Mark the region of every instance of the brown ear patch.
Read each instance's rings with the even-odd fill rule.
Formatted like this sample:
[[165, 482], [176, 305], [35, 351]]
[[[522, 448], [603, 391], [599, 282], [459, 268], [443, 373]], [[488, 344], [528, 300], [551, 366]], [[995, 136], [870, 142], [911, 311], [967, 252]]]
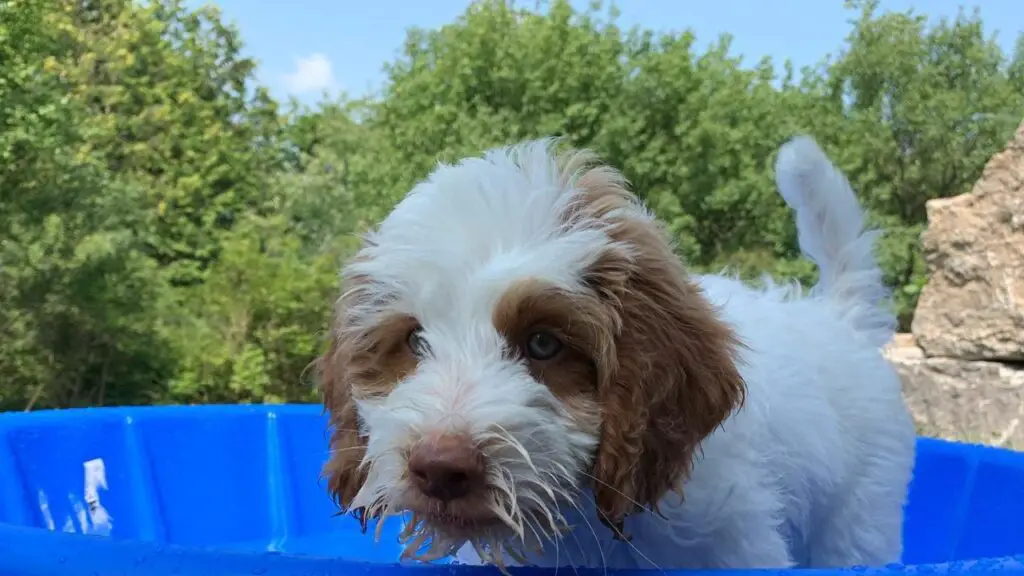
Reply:
[[641, 507], [656, 509], [658, 501], [670, 491], [680, 491], [702, 440], [719, 426], [744, 400], [746, 386], [734, 360], [740, 343], [685, 270], [662, 231], [626, 189], [621, 175], [605, 166], [583, 172], [574, 184], [581, 197], [566, 220], [593, 220], [604, 226], [613, 241], [629, 250], [608, 250], [587, 272], [588, 282], [623, 322], [615, 340], [616, 370], [599, 392], [603, 418], [599, 451], [593, 465], [595, 500], [605, 522], [618, 528], [626, 515]]
[[366, 450], [366, 439], [363, 437], [355, 400], [388, 393], [402, 379], [415, 370], [418, 360], [408, 345], [408, 334], [419, 325], [415, 319], [403, 314], [383, 315], [368, 326], [357, 325], [349, 314], [350, 309], [365, 296], [357, 282], [355, 289], [348, 291], [339, 303], [337, 318], [328, 350], [317, 362], [325, 408], [328, 412], [331, 432], [329, 458], [322, 472], [327, 479], [328, 489], [341, 509], [346, 511], [367, 478], [362, 463]]

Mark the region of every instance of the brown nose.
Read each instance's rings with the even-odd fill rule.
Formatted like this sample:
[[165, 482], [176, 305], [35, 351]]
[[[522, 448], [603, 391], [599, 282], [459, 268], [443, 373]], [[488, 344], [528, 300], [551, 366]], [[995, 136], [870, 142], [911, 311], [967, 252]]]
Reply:
[[426, 496], [447, 502], [461, 498], [465, 496], [482, 485], [485, 479], [486, 469], [483, 455], [467, 437], [449, 435], [420, 442], [413, 450], [408, 459], [408, 468], [413, 484]]

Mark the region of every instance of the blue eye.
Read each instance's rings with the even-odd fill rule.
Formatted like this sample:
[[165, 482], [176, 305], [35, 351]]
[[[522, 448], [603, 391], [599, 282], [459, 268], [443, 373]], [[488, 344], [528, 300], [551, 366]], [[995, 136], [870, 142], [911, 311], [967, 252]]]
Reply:
[[563, 343], [559, 338], [550, 332], [546, 331], [538, 331], [531, 334], [527, 341], [526, 348], [527, 356], [531, 359], [540, 361], [549, 360], [558, 354], [563, 348]]

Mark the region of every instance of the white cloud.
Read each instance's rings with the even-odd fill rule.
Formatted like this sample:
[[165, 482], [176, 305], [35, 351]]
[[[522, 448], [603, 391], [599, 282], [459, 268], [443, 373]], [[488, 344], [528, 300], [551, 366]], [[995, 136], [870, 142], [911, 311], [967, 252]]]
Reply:
[[294, 72], [284, 75], [283, 79], [285, 87], [290, 94], [298, 95], [330, 89], [335, 86], [335, 80], [330, 59], [322, 53], [313, 53], [308, 56], [295, 59], [296, 68]]

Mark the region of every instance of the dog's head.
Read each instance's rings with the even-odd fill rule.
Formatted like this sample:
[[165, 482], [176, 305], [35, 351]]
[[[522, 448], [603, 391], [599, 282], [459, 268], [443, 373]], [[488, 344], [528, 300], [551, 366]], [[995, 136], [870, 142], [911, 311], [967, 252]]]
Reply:
[[332, 422], [331, 458], [324, 470], [340, 507], [373, 519], [411, 511], [414, 519], [406, 531], [411, 555], [429, 540], [428, 557], [447, 554], [468, 541], [491, 554], [537, 536], [552, 537], [565, 527], [559, 507], [589, 488], [601, 519], [614, 530], [635, 509], [654, 506], [667, 492], [680, 489], [700, 443], [742, 402], [745, 386], [734, 362], [736, 338], [688, 276], [652, 216], [627, 189], [622, 176], [583, 151], [556, 155], [550, 141], [537, 141], [438, 168], [399, 203], [347, 266], [329, 352], [320, 360], [324, 400]]

